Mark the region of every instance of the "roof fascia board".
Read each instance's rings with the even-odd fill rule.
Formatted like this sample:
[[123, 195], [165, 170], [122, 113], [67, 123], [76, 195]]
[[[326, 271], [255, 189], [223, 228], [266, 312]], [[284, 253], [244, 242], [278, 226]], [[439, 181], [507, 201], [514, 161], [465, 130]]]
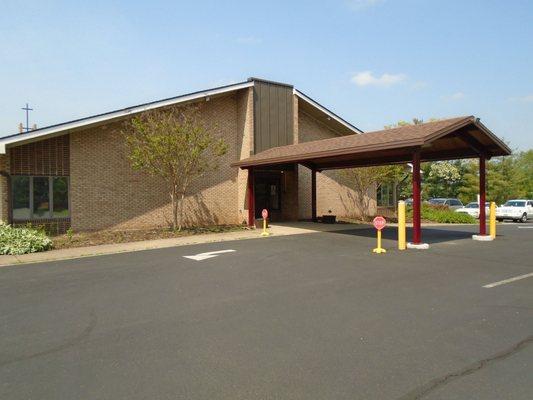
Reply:
[[509, 155], [512, 153], [512, 150], [501, 140], [484, 125], [480, 122], [479, 118], [473, 116], [469, 116], [462, 120], [437, 132], [434, 133], [428, 137], [425, 138], [424, 143], [428, 144], [438, 139], [443, 137], [456, 130], [464, 127], [472, 123], [475, 126], [488, 136], [505, 152]]
[[245, 159], [231, 164], [231, 166], [239, 167], [243, 168], [252, 166], [274, 164], [293, 162], [298, 162], [308, 160], [354, 154], [378, 150], [400, 149], [407, 147], [417, 147], [423, 144], [420, 140], [415, 140], [411, 139], [401, 142], [394, 142], [386, 145], [380, 144], [374, 144], [365, 146], [351, 147], [345, 148], [338, 150], [327, 150], [310, 153], [300, 156], [290, 155], [264, 159], [256, 160]]
[[57, 133], [111, 121], [130, 115], [136, 114], [157, 108], [178, 104], [242, 89], [253, 86], [253, 82], [243, 82], [237, 84], [194, 93], [173, 98], [124, 109], [93, 117], [89, 117], [73, 122], [69, 122], [48, 128], [45, 128], [34, 133], [30, 132], [4, 138], [0, 138], [0, 154], [5, 154], [7, 146], [11, 144], [18, 143], [22, 144], [28, 142]]
[[300, 91], [295, 88], [293, 90], [293, 94], [300, 98], [308, 103], [326, 114], [333, 119], [341, 124], [355, 133], [362, 133], [364, 132], [346, 121], [323, 106]]

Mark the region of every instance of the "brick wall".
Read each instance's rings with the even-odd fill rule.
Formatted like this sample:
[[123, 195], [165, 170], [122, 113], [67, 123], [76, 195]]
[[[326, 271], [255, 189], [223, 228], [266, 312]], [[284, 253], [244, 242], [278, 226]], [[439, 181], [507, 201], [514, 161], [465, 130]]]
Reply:
[[33, 175], [56, 176], [68, 176], [70, 172], [69, 157], [69, 134], [60, 136], [23, 145], [16, 147], [10, 149], [10, 173], [13, 175]]
[[[130, 229], [159, 226], [167, 226], [171, 223], [172, 211], [167, 186], [161, 178], [149, 175], [132, 169], [127, 158], [127, 150], [120, 131], [121, 123], [116, 123], [82, 131], [71, 134], [71, 213], [73, 230], [118, 229]], [[194, 183], [186, 200], [184, 217], [185, 225], [233, 224], [242, 222], [244, 203], [241, 185], [245, 178], [245, 174], [239, 173], [237, 168], [231, 167], [230, 163], [239, 159], [243, 152], [249, 151], [250, 142], [249, 137], [251, 124], [248, 105], [250, 104], [249, 92], [245, 90], [221, 97], [212, 98], [202, 106], [201, 115], [206, 124], [216, 127], [214, 134], [222, 136], [228, 145], [228, 152], [220, 160], [218, 170], [207, 175]]]
[[[352, 217], [360, 214], [358, 202], [355, 199], [355, 193], [350, 188], [346, 186], [340, 171], [334, 170], [317, 173], [317, 216], [328, 214], [331, 209], [331, 213], [340, 217]], [[303, 142], [324, 139], [338, 136], [338, 134], [312, 116], [300, 110], [298, 117], [298, 141]], [[311, 219], [311, 170], [303, 166], [298, 166], [298, 189], [299, 219]], [[375, 212], [375, 190], [368, 194], [372, 198], [370, 202], [371, 213]]]
[[[0, 156], [2, 165], [0, 169], [11, 175], [54, 176], [69, 176], [70, 172], [69, 139], [69, 135], [64, 135], [26, 144], [8, 149], [8, 154]], [[11, 221], [14, 226], [25, 226], [29, 224], [36, 226], [43, 227], [50, 233], [54, 234], [63, 233], [70, 227], [70, 218], [66, 217], [65, 218], [51, 219], [46, 218]], [[3, 176], [0, 185], [2, 208], [1, 213], [3, 221], [9, 221], [10, 217], [10, 199], [9, 180]]]
[[9, 158], [9, 154], [1, 154], [0, 157], [0, 220], [6, 223], [10, 222], [9, 221], [9, 187], [8, 189], [9, 182], [9, 178], [8, 178], [10, 162]]
[[[254, 144], [253, 97], [253, 87], [237, 92], [237, 133], [238, 137], [237, 144], [237, 148], [239, 152], [239, 159], [243, 159], [248, 157], [253, 154]], [[238, 222], [248, 224], [248, 208], [249, 210], [247, 190], [248, 170], [237, 168], [237, 202], [236, 209], [238, 213]]]

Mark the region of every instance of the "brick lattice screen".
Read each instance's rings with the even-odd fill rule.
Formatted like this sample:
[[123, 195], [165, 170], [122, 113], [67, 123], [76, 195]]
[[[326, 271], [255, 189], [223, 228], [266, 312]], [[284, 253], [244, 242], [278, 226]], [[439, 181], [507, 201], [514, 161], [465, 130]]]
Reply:
[[10, 171], [11, 175], [19, 175], [70, 176], [69, 135], [64, 135], [41, 141], [27, 144], [10, 149]]

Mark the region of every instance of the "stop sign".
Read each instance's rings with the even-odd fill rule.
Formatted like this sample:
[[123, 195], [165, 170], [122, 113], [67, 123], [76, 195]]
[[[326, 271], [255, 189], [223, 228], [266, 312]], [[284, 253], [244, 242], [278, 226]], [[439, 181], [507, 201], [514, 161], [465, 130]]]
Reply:
[[268, 217], [268, 211], [267, 209], [263, 209], [262, 212], [262, 217], [263, 219], [267, 219]]
[[380, 216], [376, 216], [373, 220], [373, 224], [374, 226], [377, 230], [381, 230], [385, 227], [386, 223], [386, 221], [384, 217]]

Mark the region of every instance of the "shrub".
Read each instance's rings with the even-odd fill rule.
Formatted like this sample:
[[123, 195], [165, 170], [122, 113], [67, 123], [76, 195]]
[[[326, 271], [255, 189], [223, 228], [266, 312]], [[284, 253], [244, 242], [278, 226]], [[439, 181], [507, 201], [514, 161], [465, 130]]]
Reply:
[[52, 240], [48, 238], [43, 230], [38, 230], [26, 227], [13, 227], [0, 222], [0, 255], [18, 255], [43, 251], [50, 249], [52, 246]]
[[[440, 223], [476, 223], [476, 219], [469, 215], [464, 213], [459, 213], [452, 210], [445, 206], [435, 206], [427, 204], [422, 204], [421, 211], [421, 218], [424, 220]], [[412, 219], [412, 209], [409, 209], [408, 213], [408, 217]]]

